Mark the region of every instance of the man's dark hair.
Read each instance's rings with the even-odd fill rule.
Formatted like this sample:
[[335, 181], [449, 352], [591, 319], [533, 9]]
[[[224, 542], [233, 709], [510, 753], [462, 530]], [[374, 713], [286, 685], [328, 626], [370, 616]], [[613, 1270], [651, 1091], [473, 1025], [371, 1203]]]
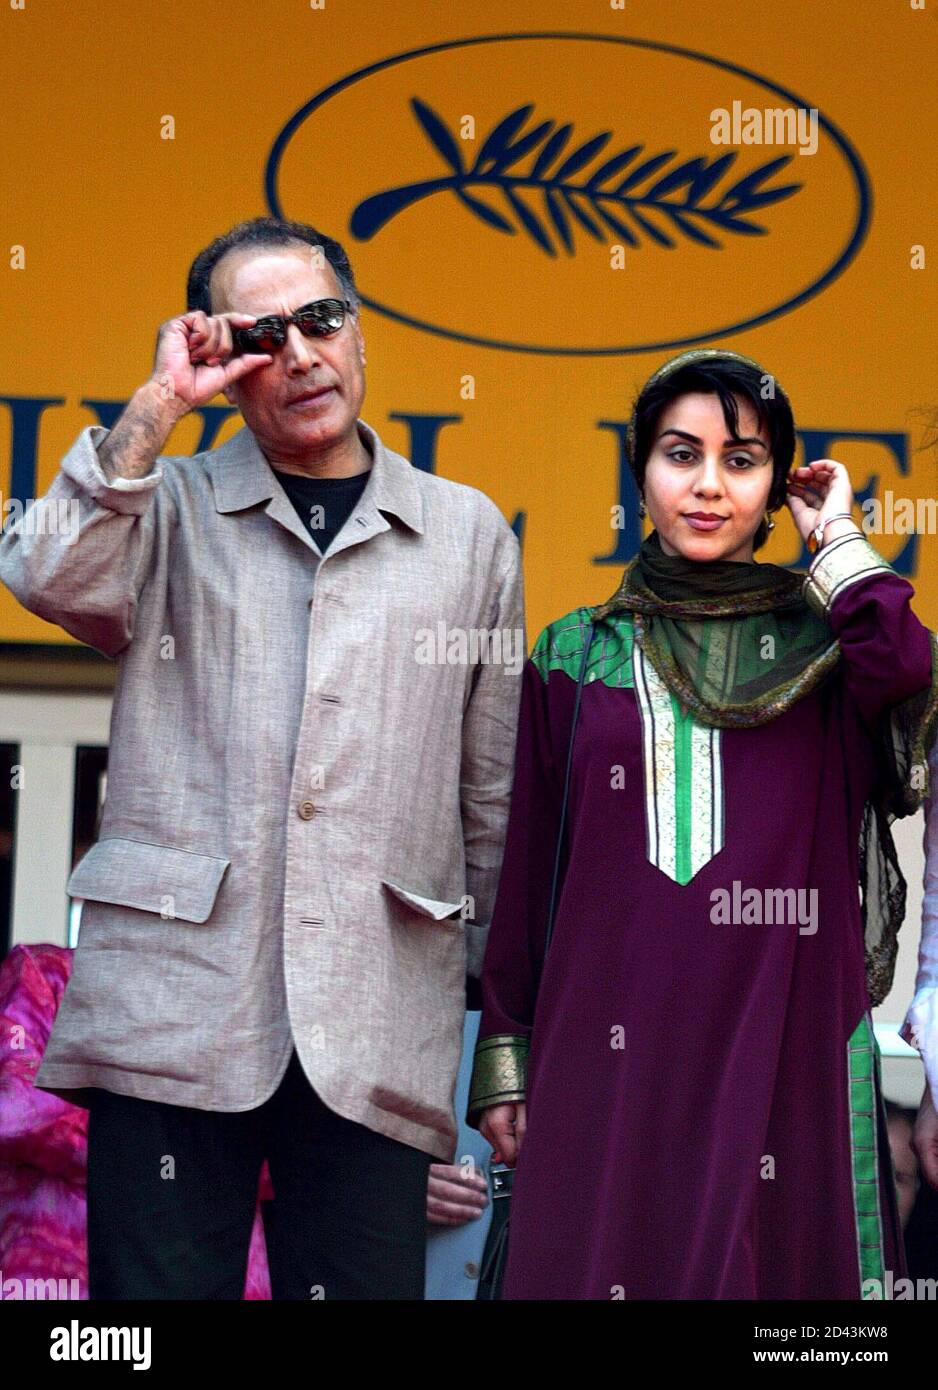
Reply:
[[187, 280], [187, 311], [201, 310], [207, 314], [212, 314], [209, 284], [212, 271], [225, 254], [235, 250], [276, 247], [287, 248], [301, 244], [321, 248], [326, 261], [332, 266], [344, 296], [357, 308], [359, 299], [351, 265], [344, 249], [337, 241], [308, 224], [270, 217], [264, 217], [244, 221], [214, 240], [196, 256], [189, 269]]
[[[640, 494], [644, 488], [645, 470], [662, 412], [672, 401], [685, 394], [701, 392], [718, 395], [730, 438], [739, 438], [738, 412], [734, 395], [749, 401], [769, 437], [773, 474], [767, 509], [774, 512], [784, 505], [787, 494], [787, 480], [795, 454], [796, 434], [792, 408], [786, 395], [779, 385], [758, 367], [729, 357], [715, 357], [699, 363], [689, 363], [650, 383], [638, 394], [633, 410], [634, 431], [629, 452], [629, 463]], [[765, 544], [768, 533], [763, 520], [754, 537], [754, 550]], [[766, 400], [762, 394], [767, 381], [771, 382], [773, 394]]]

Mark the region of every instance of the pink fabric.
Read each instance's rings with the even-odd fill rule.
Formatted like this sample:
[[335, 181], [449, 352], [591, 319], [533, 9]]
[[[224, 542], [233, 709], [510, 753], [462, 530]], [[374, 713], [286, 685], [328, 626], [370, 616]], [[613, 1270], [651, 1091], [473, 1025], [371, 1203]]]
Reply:
[[[87, 1299], [86, 1202], [85, 1195], [87, 1111], [32, 1085], [71, 969], [71, 949], [43, 944], [15, 946], [0, 967], [0, 1257], [0, 1275], [8, 1298], [17, 1294], [10, 1280], [59, 1280], [58, 1297]], [[266, 1163], [262, 1171], [250, 1247], [244, 1295], [246, 1301], [271, 1298], [260, 1203], [273, 1195]]]

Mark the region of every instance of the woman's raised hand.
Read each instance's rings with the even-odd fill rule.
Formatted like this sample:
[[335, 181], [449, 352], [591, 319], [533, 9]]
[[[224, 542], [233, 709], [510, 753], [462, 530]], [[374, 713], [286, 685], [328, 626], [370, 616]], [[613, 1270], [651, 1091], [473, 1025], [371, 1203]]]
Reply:
[[786, 501], [800, 535], [805, 542], [813, 530], [829, 517], [851, 512], [854, 502], [853, 490], [846, 467], [835, 460], [822, 459], [796, 469], [789, 475]]

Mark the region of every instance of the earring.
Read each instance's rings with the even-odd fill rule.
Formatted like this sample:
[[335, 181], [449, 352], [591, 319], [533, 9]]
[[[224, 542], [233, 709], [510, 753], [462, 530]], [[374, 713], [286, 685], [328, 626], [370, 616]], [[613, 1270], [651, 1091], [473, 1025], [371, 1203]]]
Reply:
[[767, 532], [771, 532], [775, 527], [776, 523], [772, 517], [772, 512], [767, 512], [765, 516], [765, 523]]
[[638, 515], [640, 519], [645, 519], [647, 515], [647, 510], [644, 498], [642, 496], [639, 501], [638, 510]]

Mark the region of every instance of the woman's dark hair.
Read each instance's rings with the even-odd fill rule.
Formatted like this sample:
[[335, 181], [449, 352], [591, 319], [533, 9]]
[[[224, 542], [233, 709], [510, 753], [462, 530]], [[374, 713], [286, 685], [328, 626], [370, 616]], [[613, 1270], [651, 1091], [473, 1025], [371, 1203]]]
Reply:
[[187, 280], [187, 311], [201, 310], [207, 314], [212, 314], [209, 284], [212, 271], [225, 254], [235, 250], [265, 247], [289, 248], [299, 243], [322, 248], [323, 255], [335, 272], [344, 296], [357, 308], [359, 299], [350, 262], [342, 245], [310, 225], [278, 218], [264, 217], [242, 222], [214, 240], [196, 256], [189, 269]]
[[[793, 463], [796, 441], [794, 418], [788, 398], [777, 382], [756, 363], [727, 354], [687, 363], [661, 376], [655, 374], [640, 391], [633, 408], [628, 447], [628, 460], [640, 494], [643, 490], [647, 460], [652, 448], [659, 420], [665, 408], [679, 396], [699, 392], [718, 395], [730, 437], [739, 438], [738, 413], [734, 395], [750, 402], [768, 436], [773, 472], [767, 510], [776, 511], [786, 502], [787, 479]], [[754, 550], [765, 544], [769, 532], [763, 519], [754, 537]]]

